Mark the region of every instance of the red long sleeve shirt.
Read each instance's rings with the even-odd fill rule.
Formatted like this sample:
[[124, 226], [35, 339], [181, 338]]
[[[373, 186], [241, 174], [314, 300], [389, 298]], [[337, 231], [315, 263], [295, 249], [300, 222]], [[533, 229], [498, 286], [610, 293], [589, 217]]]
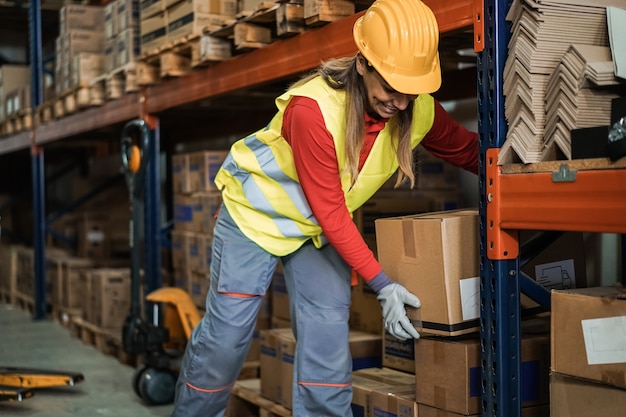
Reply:
[[[304, 97], [294, 97], [286, 108], [283, 121], [282, 135], [292, 147], [295, 165], [303, 191], [316, 218], [329, 242], [355, 271], [367, 281], [371, 280], [382, 268], [360, 234], [347, 209], [341, 185], [333, 137], [327, 129], [316, 100]], [[454, 165], [475, 173], [478, 171], [478, 155], [477, 134], [469, 131], [452, 119], [439, 103], [435, 100], [435, 116], [433, 126], [420, 144], [433, 155], [443, 159]], [[365, 114], [366, 136], [359, 160], [359, 170], [362, 167], [378, 134], [385, 126], [387, 119], [378, 120]]]

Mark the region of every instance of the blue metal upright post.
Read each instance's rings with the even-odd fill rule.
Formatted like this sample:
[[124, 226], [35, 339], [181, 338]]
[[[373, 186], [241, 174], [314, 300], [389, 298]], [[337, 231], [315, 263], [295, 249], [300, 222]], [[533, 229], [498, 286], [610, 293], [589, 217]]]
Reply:
[[498, 259], [489, 259], [487, 230], [494, 225], [487, 223], [488, 188], [490, 183], [487, 173], [488, 166], [497, 162], [487, 158], [488, 148], [500, 148], [506, 136], [507, 128], [504, 113], [503, 75], [510, 35], [509, 28], [505, 18], [511, 2], [506, 0], [485, 0], [483, 15], [484, 22], [483, 51], [478, 54], [479, 133], [480, 137], [479, 182], [481, 191], [479, 208], [480, 220], [481, 248], [480, 268], [481, 320], [482, 400], [482, 415], [486, 417], [521, 417], [520, 358], [521, 343], [520, 338], [520, 292], [518, 259], [505, 256]]
[[[45, 240], [46, 234], [44, 181], [45, 175], [43, 150], [37, 146], [34, 127], [31, 131], [31, 148], [32, 166], [34, 239], [34, 319], [44, 319], [47, 314], [46, 304], [45, 261]], [[30, 55], [31, 77], [31, 118], [35, 120], [35, 109], [42, 103], [42, 67], [41, 26], [41, 11], [40, 0], [31, 0], [29, 13]]]
[[[145, 257], [144, 268], [146, 293], [149, 293], [161, 287], [162, 283], [161, 278], [161, 210], [160, 187], [160, 145], [159, 126], [158, 119], [154, 118], [148, 118], [150, 140], [149, 155], [145, 181], [144, 219]], [[146, 317], [152, 320], [152, 310], [148, 309]]]

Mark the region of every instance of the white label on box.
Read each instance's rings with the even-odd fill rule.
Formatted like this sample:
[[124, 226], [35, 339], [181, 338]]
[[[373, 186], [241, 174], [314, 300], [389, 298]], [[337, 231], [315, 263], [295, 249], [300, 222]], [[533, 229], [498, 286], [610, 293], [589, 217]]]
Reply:
[[588, 364], [593, 365], [619, 363], [626, 363], [626, 316], [613, 317], [596, 319], [581, 320], [582, 325]]
[[571, 289], [576, 287], [576, 281], [574, 263], [573, 258], [560, 261], [535, 265], [535, 273], [536, 281], [546, 289]]
[[91, 230], [87, 232], [86, 240], [90, 243], [102, 243], [104, 240], [105, 236], [103, 231], [99, 230]]
[[462, 317], [464, 321], [479, 318], [480, 314], [480, 281], [479, 277], [469, 278], [460, 280], [460, 287], [461, 303]]

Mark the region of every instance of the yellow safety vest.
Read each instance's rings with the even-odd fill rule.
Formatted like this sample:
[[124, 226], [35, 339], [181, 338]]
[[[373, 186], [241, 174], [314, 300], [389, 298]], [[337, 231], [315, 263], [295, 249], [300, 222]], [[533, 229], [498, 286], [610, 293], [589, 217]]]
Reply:
[[[346, 170], [345, 143], [345, 91], [332, 89], [320, 76], [302, 85], [293, 88], [276, 99], [277, 113], [266, 127], [234, 143], [229, 154], [215, 178], [215, 182], [221, 191], [224, 203], [230, 214], [243, 233], [267, 251], [277, 256], [284, 256], [297, 250], [305, 241], [312, 239], [317, 248], [324, 244], [322, 230], [307, 201], [299, 182], [294, 163], [291, 146], [281, 135], [284, 111], [293, 96], [305, 96], [317, 101], [327, 128], [333, 137], [347, 209], [351, 214], [369, 199], [397, 170], [398, 163], [390, 135], [389, 123], [380, 132], [353, 186]], [[412, 149], [417, 146], [432, 126], [434, 118], [434, 99], [429, 95], [421, 95], [415, 100], [412, 130]]]

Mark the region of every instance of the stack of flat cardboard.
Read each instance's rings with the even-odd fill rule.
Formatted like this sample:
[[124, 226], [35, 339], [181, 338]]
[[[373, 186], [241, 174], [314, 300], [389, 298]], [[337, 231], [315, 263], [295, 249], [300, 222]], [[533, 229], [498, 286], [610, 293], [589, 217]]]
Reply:
[[608, 36], [606, 20], [606, 6], [623, 6], [625, 0], [514, 0], [506, 19], [511, 22], [512, 33], [507, 60], [505, 64], [504, 73], [505, 116], [509, 125], [507, 137], [499, 156], [499, 163], [511, 162], [520, 159], [525, 163], [556, 159], [554, 147], [546, 147], [545, 141], [546, 107], [545, 96], [549, 78], [559, 64], [563, 55], [571, 44], [585, 45], [608, 46]]
[[615, 78], [610, 48], [606, 47], [587, 45], [572, 45], [563, 56], [560, 63], [548, 80], [546, 91], [546, 104], [545, 147], [550, 148], [557, 147], [567, 159], [571, 159], [571, 129], [606, 125], [610, 125], [611, 100], [619, 96], [611, 86], [618, 85], [619, 81]]

